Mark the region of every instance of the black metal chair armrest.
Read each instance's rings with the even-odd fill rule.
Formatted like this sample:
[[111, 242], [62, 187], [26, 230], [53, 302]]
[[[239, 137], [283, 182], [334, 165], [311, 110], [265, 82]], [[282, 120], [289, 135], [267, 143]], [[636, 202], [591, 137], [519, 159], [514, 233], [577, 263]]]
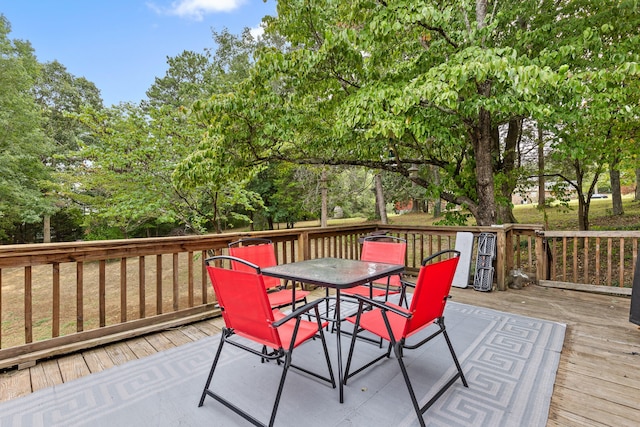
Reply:
[[399, 309], [395, 306], [391, 306], [385, 302], [368, 298], [360, 295], [355, 295], [353, 296], [359, 300], [361, 306], [365, 304], [373, 306], [385, 311], [389, 311], [409, 319], [413, 315], [411, 312], [404, 310]]
[[321, 298], [308, 303], [303, 306], [298, 308], [294, 311], [287, 315], [283, 318], [271, 324], [275, 327], [280, 326], [285, 323], [293, 319], [297, 318], [306, 313], [315, 307], [320, 303], [325, 300]]

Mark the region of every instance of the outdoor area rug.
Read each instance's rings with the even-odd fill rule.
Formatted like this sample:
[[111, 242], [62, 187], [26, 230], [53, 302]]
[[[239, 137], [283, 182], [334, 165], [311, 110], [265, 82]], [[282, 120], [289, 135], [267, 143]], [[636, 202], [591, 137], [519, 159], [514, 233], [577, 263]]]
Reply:
[[[565, 325], [453, 302], [449, 302], [445, 312], [446, 326], [470, 387], [466, 389], [459, 379], [425, 414], [424, 418], [428, 426], [545, 426], [565, 332]], [[208, 396], [202, 408], [197, 406], [219, 339], [218, 335], [166, 351], [0, 404], [0, 426], [173, 426], [247, 426], [251, 424]], [[295, 370], [288, 374], [276, 420], [275, 426], [417, 426], [418, 422], [397, 362], [392, 356], [350, 379], [344, 390], [345, 403], [339, 404], [338, 390]], [[276, 363], [261, 363], [257, 357], [226, 345], [211, 387], [262, 420], [268, 420], [281, 369]], [[419, 349], [405, 351], [405, 359], [418, 398], [424, 402], [456, 372], [443, 336], [439, 336]], [[320, 343], [316, 339], [294, 350], [294, 363], [325, 373]], [[359, 340], [356, 344], [356, 365], [382, 350], [375, 345]], [[335, 334], [326, 334], [334, 369], [337, 369]], [[343, 336], [343, 355], [346, 362], [350, 337]]]

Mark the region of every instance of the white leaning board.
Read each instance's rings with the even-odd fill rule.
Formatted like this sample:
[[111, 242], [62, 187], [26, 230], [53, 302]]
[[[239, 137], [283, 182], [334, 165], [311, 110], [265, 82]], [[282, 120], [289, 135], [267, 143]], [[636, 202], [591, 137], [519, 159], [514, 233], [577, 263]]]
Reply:
[[470, 272], [474, 240], [474, 236], [472, 232], [456, 232], [455, 250], [460, 251], [460, 259], [453, 279], [452, 286], [462, 288], [466, 288], [469, 284]]

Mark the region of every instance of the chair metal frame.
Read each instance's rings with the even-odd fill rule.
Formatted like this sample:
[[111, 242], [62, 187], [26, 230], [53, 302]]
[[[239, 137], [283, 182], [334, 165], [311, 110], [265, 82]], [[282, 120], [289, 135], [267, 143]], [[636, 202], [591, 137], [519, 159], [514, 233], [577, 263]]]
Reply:
[[[408, 310], [398, 305], [368, 298], [358, 295], [359, 305], [357, 316], [346, 319], [355, 324], [345, 371], [343, 383], [347, 384], [348, 379], [385, 358], [390, 358], [392, 348], [398, 362], [415, 411], [421, 426], [426, 426], [423, 415], [460, 377], [464, 387], [469, 387], [445, 327], [444, 310], [460, 255], [459, 251], [448, 249], [436, 253], [426, 258], [422, 262], [413, 297]], [[456, 374], [446, 382], [425, 405], [421, 406], [418, 402], [403, 359], [405, 349], [416, 349], [441, 334], [443, 335], [457, 370]], [[365, 330], [389, 342], [388, 351], [350, 372], [355, 343], [359, 333]], [[408, 344], [407, 339], [431, 325], [437, 325], [439, 329], [415, 344]], [[447, 254], [453, 254], [454, 257], [431, 263], [434, 259]], [[434, 292], [435, 298], [429, 296]]]
[[[262, 268], [270, 267], [277, 265], [277, 260], [275, 256], [275, 250], [272, 240], [265, 238], [244, 238], [232, 242], [228, 244], [229, 255], [238, 258], [243, 259]], [[264, 280], [271, 306], [274, 308], [280, 308], [292, 305], [295, 309], [295, 303], [302, 302], [305, 304], [308, 302], [307, 298], [310, 292], [303, 290], [287, 289], [286, 284], [282, 285], [281, 280], [277, 278], [264, 276]], [[269, 260], [266, 261], [258, 255], [252, 254], [250, 251], [257, 248], [263, 250], [264, 246], [268, 246], [271, 250], [264, 252], [269, 254]], [[231, 264], [233, 269], [248, 271], [251, 270], [241, 263], [233, 262]], [[294, 294], [295, 291], [295, 301], [293, 300]]]
[[[203, 406], [206, 397], [210, 396], [253, 424], [260, 427], [273, 426], [289, 368], [293, 368], [326, 382], [335, 388], [336, 384], [323, 331], [326, 324], [321, 323], [318, 307], [322, 299], [316, 300], [301, 307], [286, 315], [279, 310], [270, 307], [259, 266], [242, 259], [230, 256], [222, 255], [205, 259], [208, 273], [217, 296], [225, 323], [217, 350], [202, 393], [198, 406]], [[262, 361], [276, 361], [278, 365], [282, 364], [283, 368], [269, 422], [265, 424], [232, 402], [210, 389], [213, 377], [225, 342], [260, 357]], [[307, 341], [320, 337], [329, 374], [327, 377], [292, 363], [293, 349]], [[249, 293], [257, 304], [247, 312], [237, 313], [240, 297]], [[254, 270], [254, 272], [241, 271], [210, 265], [228, 262], [241, 263]], [[232, 339], [236, 335], [263, 347], [258, 349]], [[308, 315], [312, 310], [316, 321], [302, 319], [302, 315]], [[232, 283], [222, 283], [232, 278], [237, 279]], [[304, 336], [298, 336], [302, 327]], [[249, 289], [238, 289], [245, 285]], [[285, 342], [290, 334], [289, 342]]]

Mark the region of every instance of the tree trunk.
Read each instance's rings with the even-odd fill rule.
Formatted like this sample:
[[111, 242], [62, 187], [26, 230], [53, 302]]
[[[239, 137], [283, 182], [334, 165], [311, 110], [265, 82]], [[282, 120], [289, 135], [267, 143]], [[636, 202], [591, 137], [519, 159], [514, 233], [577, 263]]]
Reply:
[[420, 206], [421, 206], [421, 202], [420, 199], [416, 198], [412, 198], [411, 200], [412, 200], [411, 212], [415, 213], [419, 213], [421, 211]]
[[[496, 223], [496, 216], [497, 212], [495, 196], [495, 189], [493, 175], [493, 158], [492, 153], [493, 141], [491, 123], [491, 115], [487, 110], [481, 109], [479, 115], [479, 120], [477, 126], [472, 129], [472, 140], [474, 148], [474, 155], [476, 159], [476, 180], [478, 203], [477, 209], [474, 215], [479, 226], [488, 226]], [[490, 83], [486, 82], [480, 85], [480, 93], [488, 97], [490, 91]]]
[[635, 170], [636, 178], [635, 196], [634, 199], [636, 201], [640, 201], [640, 168], [638, 168]]
[[538, 124], [538, 208], [545, 209], [546, 203], [546, 197], [545, 178], [544, 174], [545, 170], [544, 153], [544, 146], [543, 133], [542, 128]]
[[579, 231], [589, 231], [589, 203], [585, 202], [582, 194], [580, 194], [578, 198], [578, 209]]
[[[518, 223], [514, 215], [511, 201], [517, 182], [513, 175], [516, 168], [517, 150], [521, 137], [522, 127], [522, 119], [513, 119], [509, 121], [508, 131], [505, 140], [505, 146], [502, 164], [500, 170], [504, 176], [502, 182], [500, 189], [503, 200], [497, 207], [497, 221], [502, 224], [509, 223]], [[497, 127], [495, 127], [494, 134], [494, 151], [499, 161], [500, 146], [499, 133]]]
[[[492, 160], [493, 156], [493, 143], [491, 117], [490, 112], [481, 107], [479, 114], [477, 126], [472, 130], [473, 134], [471, 137], [473, 142], [474, 154], [476, 158], [476, 172], [478, 205], [474, 215], [479, 226], [485, 226], [495, 224], [497, 214]], [[478, 29], [484, 28], [487, 11], [487, 0], [476, 0], [476, 20]], [[491, 95], [491, 84], [489, 80], [478, 84], [478, 91], [480, 95], [489, 98]]]
[[320, 222], [321, 228], [326, 228], [328, 225], [328, 221], [327, 219], [328, 215], [327, 211], [328, 211], [327, 184], [326, 172], [323, 168], [321, 176], [321, 220]]
[[44, 215], [43, 236], [43, 243], [51, 243], [51, 219], [50, 215]]
[[620, 172], [617, 168], [618, 164], [618, 156], [610, 166], [610, 171], [609, 169], [612, 198], [612, 210], [613, 215], [622, 215], [624, 214], [622, 202], [621, 191], [620, 176]]
[[388, 224], [386, 212], [386, 207], [383, 190], [382, 181], [380, 174], [375, 174], [375, 183], [376, 199], [377, 205], [380, 215], [380, 219], [382, 224]]
[[[578, 198], [578, 211], [579, 231], [589, 231], [589, 220], [590, 198], [587, 200], [583, 191], [585, 181], [584, 177], [585, 173], [581, 165], [579, 160], [574, 160], [574, 167], [576, 179], [575, 180], [575, 186]], [[598, 170], [595, 174], [591, 182], [588, 194], [593, 194], [593, 190], [597, 183], [600, 172]]]

